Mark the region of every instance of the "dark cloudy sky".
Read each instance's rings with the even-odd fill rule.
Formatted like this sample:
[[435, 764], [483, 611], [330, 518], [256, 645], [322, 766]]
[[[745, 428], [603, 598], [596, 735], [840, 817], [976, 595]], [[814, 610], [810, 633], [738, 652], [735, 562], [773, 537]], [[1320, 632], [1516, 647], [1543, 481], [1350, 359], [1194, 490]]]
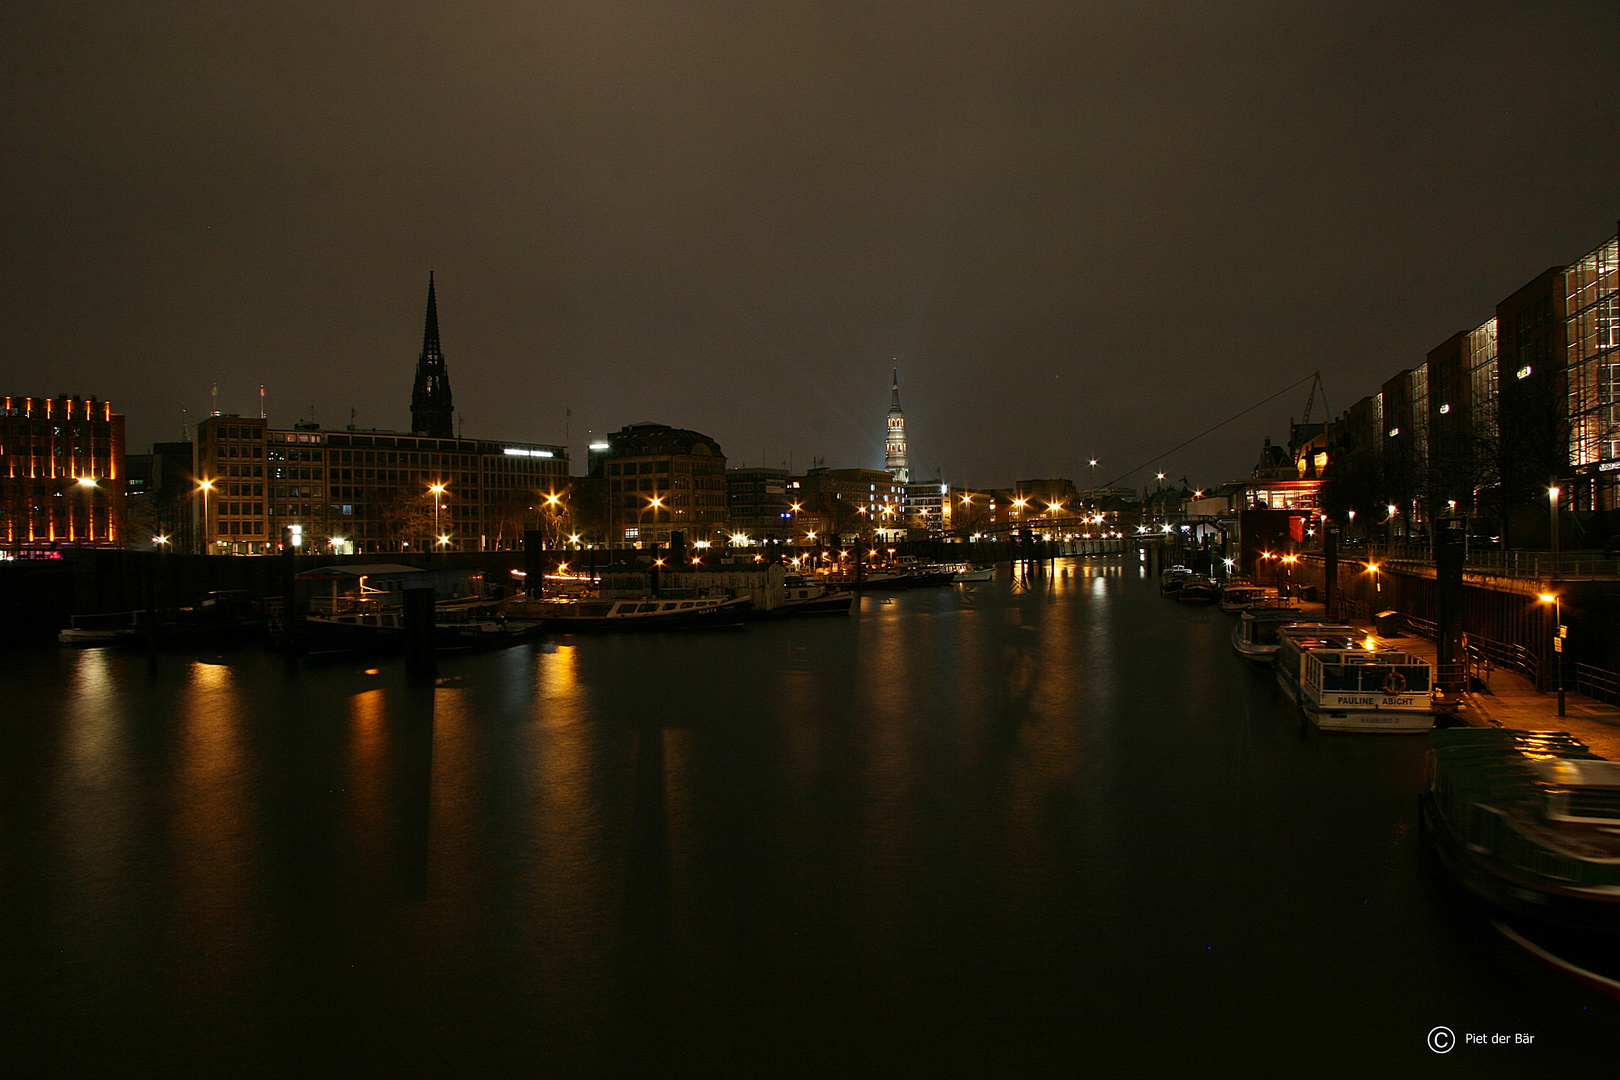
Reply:
[[[1620, 206], [1620, 9], [1612, 3], [914, 4], [389, 3], [251, 4], [9, 3], [0, 8], [0, 311], [4, 394], [97, 394], [128, 415], [132, 452], [205, 414], [214, 382], [222, 410], [257, 413], [256, 386], [267, 383], [271, 420], [405, 427], [429, 266], [436, 270], [450, 382], [468, 435], [562, 442], [570, 407], [573, 451], [582, 459], [585, 433], [652, 419], [712, 434], [734, 461], [880, 467], [891, 363], [899, 363], [916, 473], [979, 486], [1084, 471], [1094, 453], [1107, 480], [1318, 368], [1339, 412], [1547, 267], [1574, 259], [1614, 232]], [[1239, 475], [1305, 401], [1302, 387], [1164, 464], [1202, 484]]]

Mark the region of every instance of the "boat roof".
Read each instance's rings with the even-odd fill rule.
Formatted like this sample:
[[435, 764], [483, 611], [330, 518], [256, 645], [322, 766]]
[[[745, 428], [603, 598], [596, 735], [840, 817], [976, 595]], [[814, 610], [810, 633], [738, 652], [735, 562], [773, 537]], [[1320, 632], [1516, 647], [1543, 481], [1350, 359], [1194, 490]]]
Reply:
[[1302, 649], [1333, 649], [1344, 650], [1352, 648], [1362, 635], [1352, 627], [1340, 625], [1325, 625], [1318, 623], [1303, 623], [1282, 626], [1278, 629], [1279, 639], [1291, 641]]
[[1310, 647], [1308, 652], [1325, 664], [1347, 662], [1358, 664], [1402, 667], [1429, 666], [1428, 661], [1414, 655], [1395, 651], [1370, 651], [1355, 647], [1343, 648], [1331, 647]]
[[1531, 761], [1530, 767], [1544, 782], [1561, 787], [1597, 787], [1620, 788], [1620, 762], [1588, 759], [1559, 759]]
[[332, 565], [312, 569], [296, 575], [301, 579], [321, 579], [354, 577], [393, 576], [406, 574], [427, 573], [423, 569], [400, 564], [378, 563], [380, 564]]
[[1250, 608], [1240, 612], [1240, 619], [1245, 619], [1252, 623], [1283, 623], [1284, 627], [1296, 625], [1312, 626], [1320, 624], [1325, 620], [1324, 616], [1304, 612], [1294, 608]]

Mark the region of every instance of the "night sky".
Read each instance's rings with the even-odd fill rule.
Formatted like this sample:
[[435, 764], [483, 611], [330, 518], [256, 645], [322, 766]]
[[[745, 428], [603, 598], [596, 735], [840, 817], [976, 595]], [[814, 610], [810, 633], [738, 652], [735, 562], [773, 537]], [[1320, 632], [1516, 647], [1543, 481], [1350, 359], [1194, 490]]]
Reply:
[[[131, 453], [205, 416], [215, 382], [221, 409], [255, 416], [262, 381], [272, 421], [405, 429], [430, 267], [436, 272], [444, 352], [467, 436], [571, 443], [580, 472], [586, 435], [649, 419], [713, 435], [734, 463], [881, 467], [891, 365], [899, 365], [915, 475], [982, 487], [1049, 475], [1108, 480], [1319, 368], [1333, 409], [1341, 412], [1548, 266], [1570, 261], [1614, 233], [1620, 203], [1620, 8], [1613, 4], [905, 4], [246, 4], [14, 3], [0, 7], [2, 393], [100, 395], [128, 416]], [[1159, 466], [1202, 485], [1247, 474], [1264, 434], [1281, 438], [1306, 399], [1303, 386]]]

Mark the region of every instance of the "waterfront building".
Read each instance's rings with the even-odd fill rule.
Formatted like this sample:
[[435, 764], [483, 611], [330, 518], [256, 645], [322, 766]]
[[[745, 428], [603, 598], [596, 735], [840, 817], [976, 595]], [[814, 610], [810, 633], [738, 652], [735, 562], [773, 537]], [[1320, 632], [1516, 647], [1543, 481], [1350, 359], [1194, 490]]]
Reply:
[[790, 490], [802, 494], [801, 505], [816, 512], [843, 540], [852, 542], [863, 536], [886, 543], [905, 539], [905, 485], [887, 471], [860, 469], [831, 469], [824, 467], [813, 468], [793, 481], [799, 486]]
[[149, 454], [126, 456], [126, 547], [137, 549], [153, 548], [184, 552], [196, 551], [193, 512], [195, 500], [194, 449], [190, 441], [153, 443]]
[[431, 549], [456, 551], [520, 548], [525, 530], [544, 526], [568, 498], [568, 459], [565, 447], [527, 442], [423, 437], [387, 430], [326, 430], [312, 424], [296, 424], [291, 430], [271, 427], [266, 420], [225, 414], [207, 419], [197, 426], [196, 509], [209, 554], [256, 554], [278, 550], [283, 527], [298, 525], [307, 548], [345, 553], [371, 553]]
[[669, 544], [673, 532], [684, 532], [688, 543], [723, 541], [728, 524], [726, 459], [718, 443], [702, 433], [655, 423], [636, 423], [593, 442], [591, 452], [592, 474], [582, 483], [588, 531], [614, 545]]
[[19, 396], [0, 399], [0, 543], [0, 552], [11, 558], [43, 555], [64, 546], [120, 547], [124, 545], [126, 463], [125, 458], [125, 417], [111, 410], [110, 402], [92, 398]]
[[275, 428], [265, 419], [218, 413], [197, 425], [193, 497], [201, 549], [212, 554], [260, 554], [278, 550], [285, 527], [296, 526], [307, 549], [340, 553], [377, 553], [428, 549], [458, 551], [520, 548], [527, 530], [540, 528], [557, 536], [566, 527], [569, 495], [568, 457], [566, 447], [514, 440], [456, 438], [447, 372], [440, 344], [435, 285], [430, 272], [423, 347], [414, 376], [410, 432], [375, 429], [324, 429], [310, 422]]
[[894, 369], [891, 405], [887, 415], [885, 440], [886, 444], [886, 471], [902, 486], [910, 481], [910, 473], [904, 416], [900, 403], [897, 369]]
[[1576, 260], [1565, 272], [1564, 293], [1568, 417], [1570, 429], [1570, 462], [1575, 476], [1569, 505], [1578, 510], [1604, 513], [1620, 510], [1620, 268], [1620, 228], [1616, 235]]
[[912, 482], [906, 485], [906, 522], [910, 538], [922, 539], [939, 537], [951, 529], [953, 507], [950, 485], [937, 481]]
[[795, 504], [803, 508], [790, 497], [791, 475], [785, 468], [746, 468], [727, 469], [726, 478], [728, 527], [733, 533], [749, 536], [752, 540], [792, 543], [800, 532]]

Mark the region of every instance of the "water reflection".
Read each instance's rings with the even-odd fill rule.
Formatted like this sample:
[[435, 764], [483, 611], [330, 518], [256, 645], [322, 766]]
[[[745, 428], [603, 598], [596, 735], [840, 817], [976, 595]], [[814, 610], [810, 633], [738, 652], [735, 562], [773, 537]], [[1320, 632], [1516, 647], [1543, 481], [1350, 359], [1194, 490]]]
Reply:
[[250, 967], [253, 899], [264, 885], [259, 875], [257, 822], [249, 802], [253, 787], [246, 773], [243, 727], [247, 720], [240, 677], [224, 664], [191, 662], [178, 701], [179, 730], [174, 752], [169, 879], [175, 890], [175, 910], [187, 912], [184, 920], [171, 927], [171, 947], [191, 955], [185, 962], [211, 997], [239, 987], [242, 973]]
[[520, 648], [441, 661], [438, 681], [411, 680], [399, 666], [297, 668], [248, 652], [221, 666], [162, 661], [151, 676], [114, 653], [62, 654], [36, 673], [0, 672], [1, 690], [31, 718], [4, 733], [4, 855], [22, 870], [0, 884], [12, 967], [57, 1046], [78, 1046], [112, 1016], [125, 1060], [196, 1073], [220, 1062], [335, 1063], [360, 1071], [445, 1072], [484, 1059], [560, 1074], [647, 1074], [676, 1062], [722, 1076], [801, 1054], [810, 1073], [859, 1063], [900, 1072], [1052, 1073], [1099, 1054], [1142, 1071], [1130, 1048], [1174, 1043], [1161, 1018], [1251, 1049], [1276, 1036], [1277, 985], [1313, 997], [1334, 1042], [1400, 1047], [1393, 1029], [1442, 1001], [1454, 1017], [1578, 1015], [1591, 1002], [1481, 950], [1445, 893], [1423, 876], [1409, 822], [1423, 755], [1418, 741], [1311, 737], [1277, 704], [1270, 683], [1228, 655], [1224, 614], [1164, 602], [1132, 561], [1060, 560], [1039, 576], [864, 600], [860, 616], [749, 628], [746, 634], [578, 639], [549, 652]]

